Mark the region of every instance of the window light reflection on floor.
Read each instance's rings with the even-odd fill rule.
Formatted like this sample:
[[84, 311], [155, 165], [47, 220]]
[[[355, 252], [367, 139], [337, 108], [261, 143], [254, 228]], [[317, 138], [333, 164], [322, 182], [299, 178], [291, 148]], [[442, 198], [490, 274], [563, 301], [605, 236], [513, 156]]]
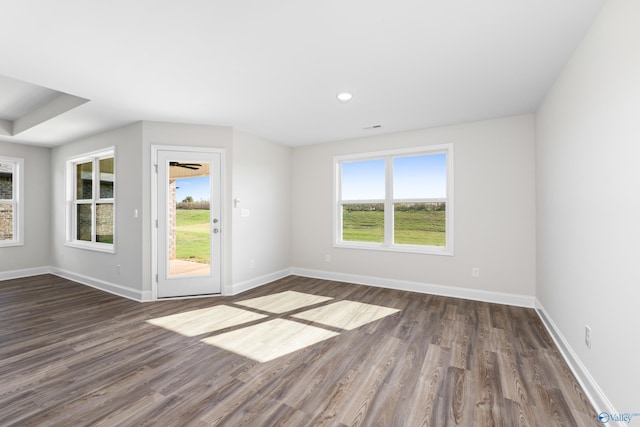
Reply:
[[304, 307], [324, 302], [334, 298], [317, 295], [309, 294], [293, 291], [286, 291], [279, 293], [255, 298], [239, 302], [236, 304], [268, 312], [279, 314], [283, 313]]
[[185, 336], [190, 337], [213, 332], [227, 328], [266, 318], [268, 316], [237, 308], [231, 307], [224, 305], [221, 305], [212, 307], [194, 310], [153, 319], [148, 320], [147, 322], [156, 326], [159, 326]]
[[[180, 313], [148, 320], [149, 323], [189, 337], [205, 334], [213, 334], [200, 340], [205, 343], [263, 363], [337, 336], [343, 331], [352, 330], [401, 311], [399, 309], [345, 300], [334, 302], [329, 302], [334, 298], [293, 291], [286, 291], [270, 295], [237, 302], [234, 304], [274, 315], [261, 314], [240, 308], [222, 305]], [[328, 303], [299, 313], [285, 314], [288, 312], [319, 304]], [[231, 327], [239, 328], [218, 335], [214, 332]], [[260, 323], [242, 327], [244, 323], [261, 321]], [[315, 323], [310, 326], [307, 322]]]
[[306, 311], [298, 314], [295, 314], [291, 317], [307, 320], [341, 329], [352, 330], [364, 325], [400, 311], [401, 310], [386, 307], [345, 300]]
[[333, 337], [339, 335], [339, 333], [293, 321], [278, 318], [262, 323], [203, 339], [202, 342], [230, 351], [263, 363], [296, 351]]

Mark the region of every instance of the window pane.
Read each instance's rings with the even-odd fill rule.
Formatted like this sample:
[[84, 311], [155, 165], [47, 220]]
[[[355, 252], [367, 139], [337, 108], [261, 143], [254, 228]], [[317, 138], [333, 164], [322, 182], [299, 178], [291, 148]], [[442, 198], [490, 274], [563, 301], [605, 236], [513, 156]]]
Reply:
[[0, 200], [13, 200], [13, 184], [14, 164], [6, 162], [0, 162]]
[[394, 204], [394, 244], [400, 244], [439, 246], [446, 246], [446, 203], [437, 202], [435, 203], [402, 203]]
[[0, 241], [5, 240], [13, 240], [13, 216], [14, 218], [13, 209], [13, 205], [7, 204], [0, 204]]
[[210, 205], [211, 183], [209, 174], [210, 166], [209, 162], [199, 162], [195, 161], [190, 163], [175, 163], [184, 165], [172, 167], [168, 183], [170, 189], [169, 196], [169, 220], [172, 227], [169, 232], [169, 276], [188, 276], [211, 275], [211, 216]]
[[88, 200], [92, 199], [93, 195], [92, 188], [92, 181], [93, 173], [92, 175], [93, 163], [91, 162], [76, 164], [76, 190], [77, 188], [76, 199], [79, 200]]
[[374, 204], [347, 204], [342, 206], [342, 217], [343, 221], [342, 225], [343, 241], [368, 242], [384, 243], [384, 204], [380, 203]]
[[446, 153], [435, 154], [404, 157], [398, 157], [393, 159], [393, 199], [439, 198], [446, 198], [446, 180], [447, 176], [446, 167]]
[[92, 206], [89, 204], [80, 204], [76, 206], [77, 231], [76, 236], [77, 240], [92, 241], [91, 235], [92, 233]]
[[350, 162], [342, 162], [342, 182], [341, 195], [342, 200], [377, 200], [385, 198], [385, 159]]
[[112, 203], [105, 204], [96, 204], [96, 242], [113, 244], [114, 238], [113, 226], [114, 222], [113, 218], [114, 207]]
[[114, 158], [113, 157], [109, 158], [99, 160], [100, 184], [100, 199], [110, 199], [114, 197], [113, 193], [114, 185]]

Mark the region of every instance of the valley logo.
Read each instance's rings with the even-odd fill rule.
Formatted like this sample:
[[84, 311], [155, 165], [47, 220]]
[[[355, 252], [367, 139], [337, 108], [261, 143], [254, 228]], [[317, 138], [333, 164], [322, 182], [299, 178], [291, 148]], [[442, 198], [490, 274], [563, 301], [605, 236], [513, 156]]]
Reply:
[[640, 413], [622, 413], [616, 414], [603, 411], [598, 415], [598, 419], [601, 423], [605, 424], [611, 421], [618, 422], [623, 422], [630, 423], [633, 417], [640, 416]]

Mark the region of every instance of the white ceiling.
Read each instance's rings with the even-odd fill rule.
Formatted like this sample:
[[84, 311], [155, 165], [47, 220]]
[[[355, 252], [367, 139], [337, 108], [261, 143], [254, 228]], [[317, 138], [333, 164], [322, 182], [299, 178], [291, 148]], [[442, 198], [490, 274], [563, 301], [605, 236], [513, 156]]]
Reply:
[[[169, 121], [232, 126], [292, 146], [534, 112], [598, 12], [605, 0], [346, 0], [304, 1], [300, 0], [2, 0], [0, 40], [0, 75], [90, 100], [88, 102], [13, 136], [0, 134], [0, 140], [51, 146], [140, 120]], [[349, 104], [336, 101], [336, 93], [349, 90], [355, 96]], [[20, 116], [0, 100], [0, 118]], [[12, 90], [0, 82], [0, 99]], [[20, 110], [31, 101], [28, 90]], [[377, 130], [362, 130], [369, 125], [382, 125]]]

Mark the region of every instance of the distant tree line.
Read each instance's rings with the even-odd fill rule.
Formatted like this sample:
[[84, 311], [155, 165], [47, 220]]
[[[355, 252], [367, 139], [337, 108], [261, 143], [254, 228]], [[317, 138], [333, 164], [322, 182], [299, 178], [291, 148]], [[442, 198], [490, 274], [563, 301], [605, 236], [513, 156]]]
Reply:
[[[432, 202], [428, 203], [399, 203], [395, 204], [395, 210], [400, 211], [446, 211], [446, 203], [442, 202]], [[374, 203], [372, 204], [347, 204], [343, 205], [344, 209], [349, 212], [360, 211], [384, 211], [384, 203]]]
[[399, 211], [446, 211], [446, 203], [442, 202], [433, 202], [429, 203], [405, 203], [395, 204], [395, 209]]
[[193, 201], [193, 197], [189, 196], [184, 200], [176, 204], [176, 209], [193, 210], [210, 210], [210, 202], [201, 200], [202, 201]]

